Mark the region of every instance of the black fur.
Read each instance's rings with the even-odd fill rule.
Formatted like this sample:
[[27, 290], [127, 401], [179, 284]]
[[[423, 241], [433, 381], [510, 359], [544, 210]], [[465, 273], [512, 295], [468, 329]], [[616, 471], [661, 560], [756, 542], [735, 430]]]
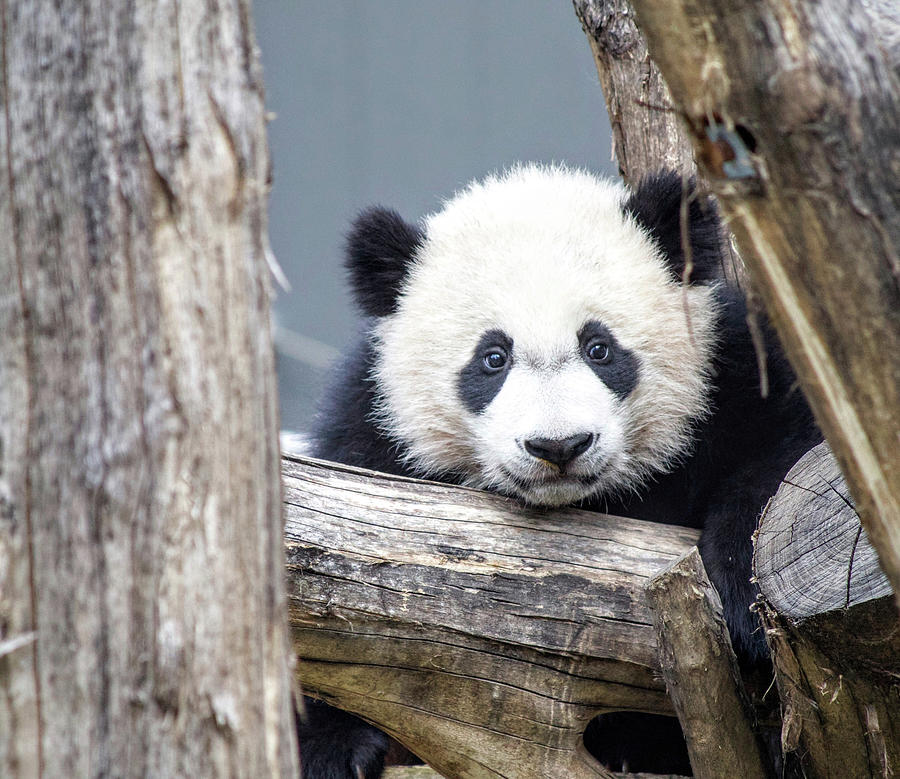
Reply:
[[305, 713], [297, 715], [298, 732], [300, 736], [300, 753], [302, 774], [305, 779], [378, 779], [383, 770], [385, 754], [390, 741], [385, 734], [354, 716], [315, 700], [305, 699]]
[[[773, 332], [763, 322], [769, 395], [761, 398], [756, 354], [748, 331], [746, 306], [739, 291], [723, 284], [718, 290], [721, 306], [711, 414], [695, 431], [696, 444], [672, 472], [659, 476], [639, 494], [628, 499], [596, 498], [586, 502], [584, 508], [702, 529], [700, 551], [709, 574], [722, 598], [726, 618], [739, 659], [747, 670], [767, 664], [765, 644], [759, 626], [749, 609], [757, 594], [750, 580], [751, 536], [761, 510], [788, 470], [802, 454], [822, 439]], [[369, 374], [376, 358], [367, 337], [363, 335], [340, 369], [324, 404], [315, 433], [315, 456], [397, 474], [455, 481], [449, 474], [412, 472], [404, 465], [399, 445], [385, 439], [371, 421], [374, 391]], [[391, 212], [374, 209], [359, 219], [349, 240], [348, 259], [358, 304], [364, 313], [374, 317], [394, 312], [399, 288], [422, 235]], [[591, 751], [612, 768], [628, 767], [663, 773], [685, 771], [686, 757], [678, 729], [647, 715], [621, 713], [592, 724], [585, 738]], [[647, 229], [667, 258], [674, 278], [683, 282], [685, 264], [680, 234], [681, 178], [675, 174], [660, 174], [646, 178], [625, 205], [625, 210]], [[306, 752], [317, 752], [305, 765], [307, 779], [356, 778], [330, 766], [346, 765], [347, 751], [369, 750], [375, 739], [357, 719], [352, 729], [340, 729], [343, 714], [319, 705], [299, 733]], [[704, 283], [721, 277], [720, 229], [714, 205], [696, 195], [693, 184], [688, 185], [692, 270], [688, 283]]]
[[[649, 232], [661, 249], [675, 280], [696, 283], [707, 282], [722, 276], [721, 231], [717, 210], [713, 201], [699, 195], [693, 179], [689, 179], [685, 188], [681, 175], [670, 171], [663, 171], [645, 177], [624, 205], [624, 210]], [[689, 277], [685, 279], [685, 262], [681, 225], [681, 209], [683, 200], [687, 203], [689, 232], [692, 264]]]
[[[318, 412], [318, 420], [314, 434], [314, 455], [324, 459], [401, 475], [408, 475], [407, 470], [399, 463], [397, 447], [380, 432], [372, 421], [372, 412], [375, 399], [375, 387], [370, 375], [375, 363], [375, 353], [370, 337], [373, 320], [364, 320], [362, 329], [356, 341], [343, 358], [323, 396]], [[339, 420], [345, 420], [349, 424], [335, 424]]]
[[[457, 380], [457, 393], [470, 412], [477, 413], [485, 409], [501, 389], [512, 363], [513, 344], [510, 338], [500, 330], [490, 330], [484, 334], [475, 348], [471, 360], [460, 370]], [[484, 357], [491, 349], [500, 349], [507, 357], [507, 362], [501, 369], [493, 370], [485, 366]]]
[[385, 316], [394, 312], [398, 295], [417, 249], [421, 244], [423, 236], [417, 227], [406, 222], [395, 211], [379, 207], [373, 207], [362, 212], [356, 220], [348, 236], [346, 248], [348, 271], [357, 302], [364, 314], [371, 317]]
[[[626, 398], [637, 385], [639, 379], [640, 363], [639, 359], [634, 353], [620, 345], [611, 331], [600, 322], [592, 321], [584, 325], [578, 335], [584, 360], [599, 378], [620, 398]], [[591, 346], [598, 342], [603, 343], [609, 348], [610, 362], [600, 362], [590, 359], [588, 352]]]

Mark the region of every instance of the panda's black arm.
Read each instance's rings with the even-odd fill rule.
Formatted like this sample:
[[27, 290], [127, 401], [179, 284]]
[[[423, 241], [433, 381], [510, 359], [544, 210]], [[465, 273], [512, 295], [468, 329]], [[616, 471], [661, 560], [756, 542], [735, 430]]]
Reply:
[[691, 482], [706, 479], [707, 489], [697, 497], [696, 509], [703, 529], [699, 546], [706, 570], [722, 598], [725, 615], [739, 659], [752, 664], [768, 656], [758, 618], [748, 609], [757, 597], [757, 588], [752, 582], [752, 536], [763, 508], [800, 457], [823, 439], [774, 332], [761, 317], [760, 322], [765, 341], [768, 396], [762, 397], [755, 350], [746, 322], [746, 310], [742, 299], [732, 289], [720, 325], [730, 350], [717, 359], [718, 378], [714, 417], [705, 424], [705, 438], [688, 469]]
[[[399, 475], [410, 475], [398, 458], [396, 447], [378, 431], [372, 420], [375, 391], [370, 376], [375, 357], [367, 327], [361, 332], [354, 347], [347, 351], [333, 373], [331, 382], [323, 396], [312, 431], [312, 455], [318, 458]], [[305, 698], [305, 716], [298, 718], [297, 728], [303, 774], [306, 779], [376, 779], [382, 773], [390, 739], [385, 734], [354, 716], [321, 702]]]
[[791, 454], [773, 456], [764, 462], [755, 459], [734, 470], [716, 486], [708, 498], [699, 546], [704, 565], [721, 598], [725, 617], [735, 651], [744, 666], [753, 666], [766, 661], [768, 653], [758, 618], [749, 608], [759, 593], [752, 580], [752, 538], [761, 511], [770, 497], [774, 494], [786, 473], [806, 451], [805, 447], [791, 448]]

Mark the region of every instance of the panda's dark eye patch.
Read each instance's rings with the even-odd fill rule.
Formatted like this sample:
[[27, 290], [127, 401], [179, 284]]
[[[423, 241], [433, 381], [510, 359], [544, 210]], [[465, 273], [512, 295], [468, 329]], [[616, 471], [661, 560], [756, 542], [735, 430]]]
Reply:
[[492, 329], [484, 333], [475, 347], [469, 361], [459, 372], [457, 378], [457, 391], [466, 408], [473, 413], [479, 413], [487, 407], [499, 391], [512, 364], [513, 342], [502, 330]]
[[599, 321], [590, 321], [584, 325], [578, 333], [578, 337], [581, 353], [585, 361], [598, 377], [622, 400], [636, 388], [639, 376], [640, 362], [636, 354], [620, 345], [610, 329]]

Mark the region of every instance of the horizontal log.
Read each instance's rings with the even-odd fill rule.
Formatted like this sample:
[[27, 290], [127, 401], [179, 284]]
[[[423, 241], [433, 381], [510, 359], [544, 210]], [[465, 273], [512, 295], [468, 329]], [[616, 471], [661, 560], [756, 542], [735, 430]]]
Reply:
[[653, 619], [643, 593], [648, 580], [696, 544], [698, 531], [581, 511], [528, 509], [511, 499], [467, 489], [386, 476], [312, 460], [283, 459], [290, 617], [304, 690], [372, 721], [447, 776], [605, 776], [584, 750], [581, 737], [586, 724], [599, 712], [618, 709], [673, 713], [658, 672]]
[[806, 454], [788, 474], [763, 515], [755, 541], [754, 567], [760, 591], [779, 615], [797, 620], [890, 595], [892, 591], [887, 578], [880, 569], [876, 552], [869, 543], [849, 496], [847, 485], [827, 444], [823, 443]]
[[[532, 510], [511, 499], [468, 489], [383, 475], [309, 459], [283, 459], [290, 619], [304, 690], [369, 719], [447, 776], [519, 776], [526, 765], [528, 775], [603, 776], [581, 745], [584, 726], [599, 712], [621, 709], [674, 713], [660, 678], [653, 619], [644, 590], [649, 581], [697, 543], [694, 530], [574, 510]], [[845, 496], [828, 450], [818, 449], [800, 461], [765, 512], [755, 552], [756, 573], [766, 598], [783, 616], [804, 616], [877, 598], [889, 591]]]

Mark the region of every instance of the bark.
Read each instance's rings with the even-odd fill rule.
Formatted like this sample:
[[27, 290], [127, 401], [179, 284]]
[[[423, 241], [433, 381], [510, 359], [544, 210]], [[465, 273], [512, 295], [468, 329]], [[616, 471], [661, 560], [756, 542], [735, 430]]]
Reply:
[[284, 605], [276, 392], [269, 328], [269, 282], [265, 259], [267, 157], [260, 69], [246, 2], [213, 6], [194, 0], [161, 4], [144, 0], [7, 1], [0, 4], [0, 333], [0, 764], [2, 776], [287, 776], [297, 774]]
[[[703, 173], [717, 196], [742, 253], [847, 480], [869, 537], [896, 592], [900, 592], [900, 459], [897, 455], [900, 414], [900, 191], [896, 185], [900, 131], [900, 86], [891, 36], [872, 21], [872, 7], [849, 0], [803, 3], [772, 0], [735, 8], [722, 0], [634, 0], [639, 23], [690, 132]], [[890, 3], [871, 3], [886, 19]]]
[[[657, 65], [650, 57], [644, 37], [637, 26], [630, 0], [572, 0], [590, 45], [606, 101], [613, 136], [613, 157], [625, 182], [635, 186], [645, 175], [664, 169], [675, 170], [687, 177], [696, 177], [697, 171], [691, 140], [674, 104]], [[723, 256], [727, 258], [721, 273], [729, 282], [744, 286], [754, 312], [759, 308], [747, 281], [745, 271], [726, 228], [723, 238]], [[700, 180], [700, 187], [706, 192], [706, 183]]]
[[655, 63], [650, 59], [645, 41], [635, 22], [633, 10], [628, 0], [573, 0], [576, 13], [588, 38], [606, 100], [613, 136], [614, 156], [624, 180], [635, 185], [644, 175], [666, 168], [692, 175], [696, 172], [691, 143], [672, 104], [668, 89]]
[[495, 495], [301, 460], [284, 460], [290, 614], [303, 689], [374, 722], [441, 773], [453, 777], [605, 776], [582, 746], [582, 730], [598, 712], [620, 709], [673, 713], [658, 674], [655, 632], [643, 589], [650, 577], [697, 543], [697, 531], [573, 510], [537, 511]]
[[694, 777], [701, 779], [723, 777], [741, 777], [745, 779], [764, 779], [767, 775], [765, 753], [755, 731], [755, 714], [745, 692], [725, 621], [719, 596], [709, 580], [698, 551], [694, 548], [650, 581], [646, 592], [654, 614], [659, 650], [661, 671], [684, 733]]
[[[783, 709], [782, 746], [810, 777], [886, 777], [900, 762], [900, 718], [897, 714], [897, 701], [900, 694], [900, 642], [890, 588], [847, 496], [847, 487], [826, 444], [822, 444], [802, 458], [788, 475], [761, 519], [753, 565], [765, 603], [761, 608], [776, 667], [776, 676]], [[843, 757], [837, 764], [833, 759], [836, 753]]]
[[839, 779], [850, 777], [885, 779], [895, 774], [900, 761], [900, 638], [898, 634], [898, 614], [892, 598], [888, 597], [798, 622], [780, 616], [763, 604], [762, 611], [767, 637], [774, 661], [783, 717], [782, 746], [786, 755], [800, 765], [798, 775]]

